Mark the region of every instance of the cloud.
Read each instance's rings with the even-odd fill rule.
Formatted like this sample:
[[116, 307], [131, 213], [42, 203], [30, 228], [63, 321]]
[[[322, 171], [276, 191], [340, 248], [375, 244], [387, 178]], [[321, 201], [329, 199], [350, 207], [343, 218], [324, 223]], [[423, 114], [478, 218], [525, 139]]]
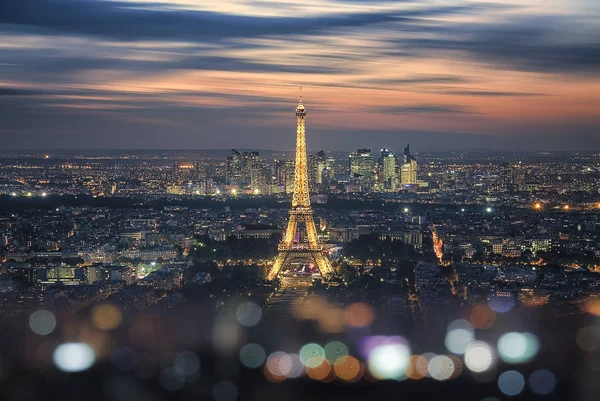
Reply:
[[396, 106], [392, 106], [388, 107], [384, 106], [371, 108], [370, 110], [381, 113], [400, 114], [458, 114], [456, 113], [465, 114], [472, 114], [474, 113], [464, 106], [455, 105], [435, 104], [418, 104], [420, 105]]
[[528, 18], [518, 18], [502, 23], [481, 23], [449, 24], [432, 28], [430, 38], [404, 38], [392, 41], [398, 45], [398, 50], [404, 55], [412, 53], [413, 57], [436, 56], [445, 51], [462, 53], [474, 61], [513, 70], [552, 73], [586, 74], [590, 73], [597, 74], [600, 63], [600, 29], [593, 27], [576, 34], [563, 31], [566, 26], [577, 26], [569, 17], [551, 17], [540, 16]]
[[120, 40], [175, 40], [198, 41], [209, 38], [240, 38], [298, 34], [302, 35], [326, 31], [337, 28], [366, 26], [386, 22], [394, 21], [400, 18], [409, 19], [458, 12], [466, 7], [452, 6], [443, 6], [394, 12], [384, 11], [339, 14], [300, 18], [296, 17], [265, 17], [245, 15], [237, 15], [198, 10], [162, 9], [145, 3], [91, 0], [20, 0], [0, 2], [0, 23], [24, 26], [43, 32], [95, 36]]
[[12, 87], [0, 87], [0, 96], [30, 96], [39, 94], [40, 92], [27, 89], [16, 88]]

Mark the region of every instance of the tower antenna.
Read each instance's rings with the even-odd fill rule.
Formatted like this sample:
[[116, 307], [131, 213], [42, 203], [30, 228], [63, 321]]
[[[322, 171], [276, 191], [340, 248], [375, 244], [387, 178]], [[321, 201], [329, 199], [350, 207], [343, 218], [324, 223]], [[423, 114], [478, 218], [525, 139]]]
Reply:
[[300, 103], [302, 103], [302, 96], [303, 98], [302, 91], [302, 86], [300, 86]]

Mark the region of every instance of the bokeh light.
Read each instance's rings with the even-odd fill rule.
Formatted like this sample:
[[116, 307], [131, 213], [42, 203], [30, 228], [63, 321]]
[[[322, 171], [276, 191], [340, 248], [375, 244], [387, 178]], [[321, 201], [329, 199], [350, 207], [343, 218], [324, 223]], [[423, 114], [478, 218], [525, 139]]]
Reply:
[[472, 330], [458, 328], [447, 332], [445, 339], [445, 345], [448, 350], [453, 353], [458, 354], [464, 354], [466, 348], [470, 343], [474, 341], [474, 334]]
[[508, 396], [515, 396], [519, 394], [523, 391], [525, 384], [525, 380], [522, 374], [514, 370], [510, 370], [502, 373], [498, 379], [498, 387], [502, 393]]
[[122, 319], [122, 315], [119, 309], [116, 305], [109, 303], [103, 303], [95, 306], [92, 310], [91, 315], [93, 323], [98, 329], [108, 331], [113, 330], [118, 327], [121, 323]]
[[313, 367], [306, 367], [307, 375], [311, 378], [315, 380], [327, 382], [331, 381], [335, 379], [331, 365], [328, 361], [324, 359], [321, 364]]
[[411, 352], [407, 345], [396, 343], [398, 344], [386, 344], [375, 347], [369, 354], [368, 363], [369, 370], [374, 377], [380, 379], [402, 379], [405, 375], [405, 371]]
[[291, 378], [297, 378], [305, 375], [306, 373], [305, 367], [301, 360], [299, 355], [295, 353], [288, 354], [288, 355], [292, 363], [290, 373], [289, 371], [288, 377]]
[[267, 359], [266, 368], [271, 375], [277, 380], [282, 380], [288, 377], [292, 370], [293, 366], [293, 362], [290, 356], [284, 352], [279, 351], [271, 354]]
[[448, 357], [444, 355], [438, 355], [433, 358], [429, 361], [428, 368], [430, 376], [434, 379], [441, 381], [449, 379], [453, 374], [455, 369], [453, 360]]
[[80, 372], [89, 369], [95, 362], [96, 357], [94, 351], [91, 346], [85, 343], [65, 343], [58, 346], [53, 353], [53, 362], [58, 369], [65, 372]]
[[250, 343], [245, 345], [241, 347], [240, 352], [240, 360], [243, 365], [248, 368], [254, 369], [259, 367], [265, 362], [266, 358], [266, 353], [263, 347], [258, 344], [254, 343]]
[[528, 362], [536, 356], [539, 349], [539, 341], [532, 333], [524, 333], [510, 332], [501, 336], [498, 342], [498, 349], [500, 357], [502, 360], [508, 363], [523, 363]]
[[185, 384], [185, 380], [184, 376], [179, 373], [172, 365], [161, 370], [159, 380], [161, 385], [165, 390], [173, 392], [180, 390]]
[[30, 314], [29, 322], [29, 326], [31, 330], [35, 333], [39, 335], [47, 335], [53, 332], [56, 327], [56, 319], [53, 314], [49, 311], [45, 310], [39, 310]]
[[302, 347], [299, 353], [300, 358], [303, 364], [308, 368], [314, 368], [322, 364], [326, 357], [324, 349], [319, 345], [315, 343], [309, 343]]
[[409, 359], [408, 363], [405, 369], [406, 376], [412, 379], [417, 380], [421, 379], [427, 376], [428, 372], [429, 372], [428, 367], [428, 359], [420, 355], [412, 355]]
[[252, 302], [244, 302], [237, 307], [236, 312], [236, 317], [238, 322], [243, 326], [248, 327], [252, 327], [258, 324], [262, 317], [262, 311], [261, 307], [256, 304]]
[[345, 309], [345, 316], [347, 324], [354, 327], [364, 327], [368, 326], [372, 323], [374, 319], [374, 315], [373, 308], [369, 305], [365, 303], [360, 302], [351, 304]]
[[348, 348], [344, 343], [337, 341], [332, 341], [325, 345], [324, 349], [325, 353], [325, 357], [332, 363], [335, 363], [338, 359], [349, 355]]
[[335, 363], [334, 367], [334, 371], [337, 377], [345, 381], [350, 382], [354, 382], [360, 380], [363, 374], [363, 368], [361, 363], [355, 358], [351, 356], [345, 356], [338, 359]]
[[484, 372], [492, 366], [494, 359], [492, 348], [486, 343], [482, 341], [475, 341], [466, 347], [464, 360], [467, 368], [473, 372], [479, 373]]
[[197, 379], [199, 375], [200, 371], [200, 361], [198, 357], [194, 352], [190, 351], [182, 351], [175, 354], [174, 364], [174, 368], [180, 375], [184, 377], [186, 382], [191, 382]]
[[494, 311], [498, 313], [505, 313], [509, 311], [514, 307], [515, 301], [514, 297], [511, 295], [507, 296], [494, 294], [489, 297], [488, 302], [489, 307]]
[[554, 374], [550, 371], [546, 369], [540, 369], [533, 372], [532, 373], [529, 378], [529, 386], [532, 392], [538, 395], [542, 395], [542, 396], [550, 394], [554, 389], [556, 385], [556, 378]]
[[493, 326], [496, 319], [496, 312], [487, 305], [476, 305], [470, 312], [469, 316], [469, 320], [473, 327], [479, 329], [487, 329]]

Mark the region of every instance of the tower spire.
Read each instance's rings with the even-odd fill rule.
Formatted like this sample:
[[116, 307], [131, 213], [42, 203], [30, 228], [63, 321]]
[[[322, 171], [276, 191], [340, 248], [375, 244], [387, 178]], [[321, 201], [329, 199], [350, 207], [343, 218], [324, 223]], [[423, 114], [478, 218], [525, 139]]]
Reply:
[[[305, 131], [306, 109], [302, 102], [302, 90], [300, 86], [300, 102], [296, 109], [297, 130], [296, 137], [296, 144], [294, 190], [287, 228], [281, 242], [278, 247], [279, 254], [267, 275], [268, 280], [274, 279], [283, 267], [289, 267], [293, 261], [299, 259], [314, 263], [324, 277], [329, 277], [333, 275], [334, 271], [318, 236], [314, 221], [310, 200]], [[301, 224], [305, 226], [306, 238], [301, 240], [297, 234], [298, 229]]]

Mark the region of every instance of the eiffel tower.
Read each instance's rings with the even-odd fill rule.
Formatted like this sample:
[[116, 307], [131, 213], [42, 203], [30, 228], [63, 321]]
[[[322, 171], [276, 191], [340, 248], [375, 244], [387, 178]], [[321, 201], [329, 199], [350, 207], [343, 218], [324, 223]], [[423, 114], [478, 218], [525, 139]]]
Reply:
[[[296, 110], [297, 126], [296, 145], [294, 189], [291, 209], [289, 213], [289, 220], [285, 234], [278, 248], [278, 256], [267, 275], [267, 281], [275, 278], [283, 267], [289, 265], [292, 261], [301, 260], [312, 263], [317, 266], [321, 274], [326, 277], [333, 275], [334, 271], [328, 259], [318, 238], [311, 207], [308, 180], [305, 128], [306, 109], [302, 102], [302, 92], [300, 92], [300, 100]], [[298, 227], [302, 222], [305, 226], [306, 232], [306, 241], [301, 242], [295, 241]]]

